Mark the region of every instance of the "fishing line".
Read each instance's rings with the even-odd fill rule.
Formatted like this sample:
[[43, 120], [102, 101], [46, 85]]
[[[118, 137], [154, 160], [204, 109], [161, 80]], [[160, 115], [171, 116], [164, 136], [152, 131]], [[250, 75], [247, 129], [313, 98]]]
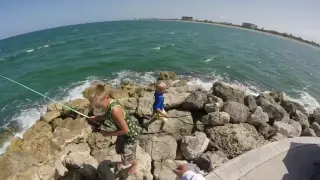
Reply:
[[84, 117], [88, 118], [90, 117], [78, 111], [63, 104], [59, 102], [44, 95], [24, 85], [18, 82], [6, 77], [2, 75], [0, 75], [0, 77], [4, 78], [5, 79], [21, 86], [39, 95], [52, 101], [62, 106], [63, 107], [76, 113], [83, 116]]

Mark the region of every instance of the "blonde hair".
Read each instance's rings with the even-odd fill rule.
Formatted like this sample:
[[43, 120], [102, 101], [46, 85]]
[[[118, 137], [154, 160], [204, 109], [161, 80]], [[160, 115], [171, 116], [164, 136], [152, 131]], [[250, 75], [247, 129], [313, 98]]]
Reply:
[[162, 81], [159, 81], [157, 82], [155, 87], [158, 89], [162, 88], [160, 89], [165, 88], [167, 87], [166, 83]]
[[103, 101], [108, 95], [107, 89], [104, 84], [95, 84], [93, 85], [87, 89], [87, 97], [91, 104], [95, 107], [100, 106]]

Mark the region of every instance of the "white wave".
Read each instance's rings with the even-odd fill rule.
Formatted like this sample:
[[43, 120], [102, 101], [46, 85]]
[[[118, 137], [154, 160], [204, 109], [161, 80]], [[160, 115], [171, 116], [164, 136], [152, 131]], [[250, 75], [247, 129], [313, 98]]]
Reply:
[[212, 84], [213, 86], [214, 82], [209, 81], [211, 82], [204, 81], [199, 78], [194, 78], [189, 80], [188, 85], [197, 85], [201, 86], [203, 90], [208, 91], [212, 88]]
[[[20, 137], [22, 138], [27, 129], [29, 129], [41, 116], [43, 114], [46, 112], [46, 108], [48, 104], [53, 103], [51, 102], [48, 103], [36, 104], [31, 107], [23, 109], [12, 117], [10, 121], [17, 121], [21, 127], [22, 131], [16, 133], [14, 137]], [[64, 96], [60, 99], [56, 98], [54, 98], [55, 100], [65, 102], [74, 99], [79, 98], [83, 98], [83, 97], [82, 93], [85, 88], [89, 87], [94, 78], [89, 78], [89, 79], [75, 83], [68, 87], [62, 90], [62, 91], [66, 92]], [[3, 154], [8, 146], [10, 145], [10, 141], [11, 141], [13, 137], [4, 143], [2, 147], [0, 147], [0, 154]], [[19, 104], [17, 108], [23, 108]]]
[[[51, 45], [46, 44], [46, 45], [38, 47], [37, 49], [40, 49], [49, 47]], [[57, 42], [59, 43], [55, 43], [58, 44], [63, 44], [61, 43]], [[53, 45], [55, 45], [54, 43]]]
[[10, 144], [11, 139], [12, 140], [11, 138], [10, 141], [8, 141], [3, 144], [3, 145], [0, 149], [0, 155], [4, 153], [7, 148]]
[[0, 112], [4, 112], [4, 111], [9, 105], [10, 104], [6, 105], [0, 110]]
[[77, 84], [71, 86], [72, 88], [69, 87], [67, 91], [67, 95], [63, 98], [62, 97], [61, 101], [68, 101], [79, 98], [83, 98], [82, 92], [88, 87], [90, 86], [90, 84], [95, 80], [88, 79], [90, 80], [83, 81], [79, 83], [75, 83]]
[[[46, 108], [45, 106], [39, 106], [35, 105], [35, 107], [30, 108], [21, 110], [20, 112], [15, 114], [11, 120], [12, 121], [16, 121], [19, 123], [22, 130], [21, 132], [16, 133], [14, 137], [22, 137], [26, 130], [28, 129], [40, 118], [41, 114], [42, 114], [45, 112]], [[13, 137], [6, 142], [4, 144], [0, 149], [0, 154], [3, 154], [8, 146], [10, 145], [10, 141], [11, 141]]]
[[228, 69], [232, 67], [228, 65], [228, 66], [225, 67], [228, 68]]
[[31, 49], [26, 51], [27, 52], [30, 53], [28, 52], [33, 52], [34, 50], [35, 49]]
[[214, 59], [213, 55], [212, 57], [205, 60], [204, 62], [207, 63], [213, 60]]
[[299, 93], [299, 97], [296, 98], [290, 97], [287, 98], [289, 99], [298, 103], [299, 103], [304, 106], [305, 110], [310, 114], [312, 114], [315, 109], [320, 107], [320, 105], [318, 101], [313, 97], [311, 95], [304, 91], [295, 91]]
[[157, 78], [155, 77], [159, 74], [157, 74], [153, 72], [144, 72], [142, 73], [130, 71], [125, 70], [114, 74], [112, 79], [106, 81], [110, 84], [115, 87], [119, 86], [122, 82], [126, 80], [130, 80], [136, 83], [141, 84], [149, 84], [155, 82]]
[[161, 49], [160, 45], [159, 47], [151, 48], [154, 50], [160, 50]]
[[174, 32], [169, 32], [170, 35], [174, 35], [176, 33]]
[[175, 44], [171, 44], [171, 46], [175, 46]]

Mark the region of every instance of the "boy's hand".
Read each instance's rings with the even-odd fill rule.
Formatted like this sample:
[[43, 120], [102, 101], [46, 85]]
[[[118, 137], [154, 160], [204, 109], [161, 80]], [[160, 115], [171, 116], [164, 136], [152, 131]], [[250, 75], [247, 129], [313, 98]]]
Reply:
[[168, 114], [164, 113], [163, 115], [165, 118], [169, 118]]

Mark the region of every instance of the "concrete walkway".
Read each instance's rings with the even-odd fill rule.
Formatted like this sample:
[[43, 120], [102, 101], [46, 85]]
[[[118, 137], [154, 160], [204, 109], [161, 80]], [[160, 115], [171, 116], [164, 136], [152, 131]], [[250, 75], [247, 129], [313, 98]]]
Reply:
[[320, 143], [320, 138], [316, 137], [300, 137], [296, 138], [287, 139], [271, 143], [256, 149], [250, 151], [237, 157], [223, 165], [205, 177], [208, 180], [320, 180], [320, 175], [315, 175], [317, 169], [320, 172], [320, 164], [316, 169], [314, 163], [320, 163]]

